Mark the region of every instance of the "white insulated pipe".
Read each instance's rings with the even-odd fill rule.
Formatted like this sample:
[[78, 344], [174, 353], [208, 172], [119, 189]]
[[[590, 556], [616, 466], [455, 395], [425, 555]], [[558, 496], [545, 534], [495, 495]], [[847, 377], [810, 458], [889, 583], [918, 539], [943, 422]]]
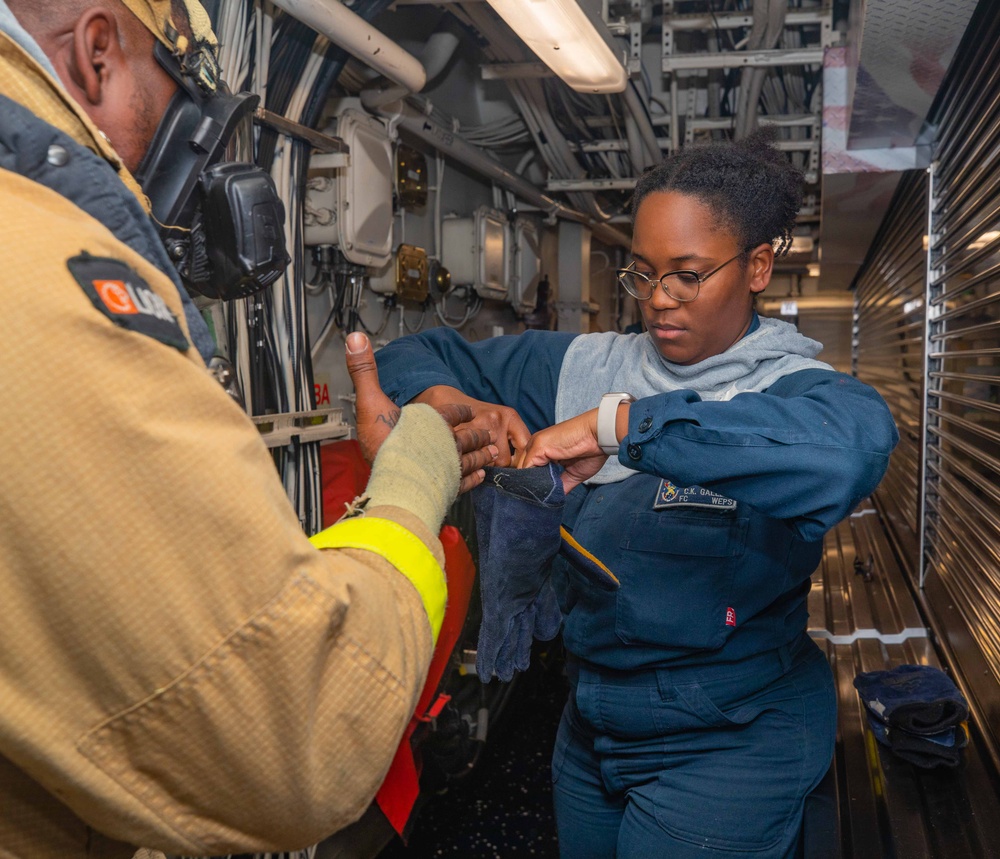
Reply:
[[[424, 67], [427, 80], [432, 81], [444, 70], [458, 46], [459, 40], [457, 35], [448, 31], [434, 32], [428, 39], [419, 61]], [[411, 92], [402, 86], [379, 89], [379, 104], [386, 104], [399, 100]]]
[[319, 33], [366, 65], [413, 93], [420, 92], [428, 80], [424, 68], [418, 60], [337, 0], [273, 0], [274, 5]]
[[433, 81], [445, 68], [453, 56], [459, 44], [459, 38], [457, 34], [448, 30], [433, 32], [428, 38], [421, 53], [421, 60], [424, 64], [428, 80]]

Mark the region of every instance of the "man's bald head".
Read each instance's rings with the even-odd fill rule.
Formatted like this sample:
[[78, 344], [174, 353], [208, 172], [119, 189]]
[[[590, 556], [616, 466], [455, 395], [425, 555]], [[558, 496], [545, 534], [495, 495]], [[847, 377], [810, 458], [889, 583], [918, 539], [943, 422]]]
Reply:
[[[128, 10], [127, 5], [118, 0], [6, 0], [7, 4], [22, 25], [34, 35], [36, 30], [41, 31], [56, 29], [78, 19], [83, 12], [92, 7], [101, 6], [114, 10]], [[181, 32], [190, 38], [191, 33], [187, 10], [183, 0], [171, 0], [172, 23]], [[133, 12], [132, 17], [137, 24], [143, 26]]]
[[40, 45], [72, 31], [73, 27], [83, 13], [90, 9], [103, 8], [121, 18], [122, 36], [127, 38], [138, 30], [146, 29], [120, 0], [6, 0], [7, 4], [18, 20]]
[[8, 7], [50, 60], [67, 91], [106, 135], [129, 169], [134, 172], [146, 151], [165, 110], [177, 87], [152, 54], [157, 37], [119, 0], [7, 0]]

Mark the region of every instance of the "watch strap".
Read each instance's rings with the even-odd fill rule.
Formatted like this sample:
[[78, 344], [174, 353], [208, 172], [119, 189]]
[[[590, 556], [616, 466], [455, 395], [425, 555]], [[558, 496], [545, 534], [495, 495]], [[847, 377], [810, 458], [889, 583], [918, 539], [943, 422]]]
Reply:
[[616, 433], [618, 407], [622, 403], [631, 403], [635, 401], [632, 395], [622, 392], [614, 392], [603, 395], [598, 409], [597, 424], [597, 442], [602, 451], [609, 456], [618, 454], [620, 445]]

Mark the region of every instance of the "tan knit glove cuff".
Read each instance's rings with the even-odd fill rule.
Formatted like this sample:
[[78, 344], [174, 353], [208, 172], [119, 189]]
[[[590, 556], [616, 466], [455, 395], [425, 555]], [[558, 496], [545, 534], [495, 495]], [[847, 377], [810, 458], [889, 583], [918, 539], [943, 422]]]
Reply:
[[460, 462], [452, 430], [436, 410], [426, 404], [410, 404], [402, 409], [398, 422], [382, 445], [375, 459], [366, 491], [369, 509], [379, 505], [392, 505], [408, 510], [420, 518], [434, 534], [438, 533], [448, 508], [457, 494], [460, 481]]

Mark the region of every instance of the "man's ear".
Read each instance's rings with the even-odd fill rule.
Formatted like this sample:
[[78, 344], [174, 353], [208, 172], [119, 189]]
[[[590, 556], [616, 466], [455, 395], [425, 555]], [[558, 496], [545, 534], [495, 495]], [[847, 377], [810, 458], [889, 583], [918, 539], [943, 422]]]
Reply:
[[98, 107], [106, 96], [106, 88], [111, 74], [121, 68], [125, 60], [119, 38], [118, 24], [114, 14], [100, 7], [95, 7], [83, 13], [74, 27], [67, 57], [67, 70], [70, 77], [90, 105]]
[[751, 278], [749, 287], [751, 292], [756, 294], [763, 292], [769, 283], [773, 272], [774, 252], [773, 246], [769, 243], [763, 243], [751, 251], [750, 260], [750, 266]]

